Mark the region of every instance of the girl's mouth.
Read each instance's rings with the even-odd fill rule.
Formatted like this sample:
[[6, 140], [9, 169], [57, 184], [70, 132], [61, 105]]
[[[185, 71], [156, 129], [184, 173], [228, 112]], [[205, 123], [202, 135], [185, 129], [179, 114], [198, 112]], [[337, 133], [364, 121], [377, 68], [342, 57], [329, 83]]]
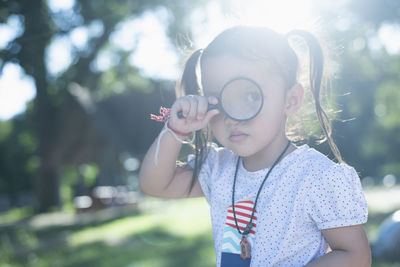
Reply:
[[238, 142], [242, 141], [248, 137], [248, 135], [243, 133], [237, 132], [238, 133], [233, 133], [229, 136], [229, 140], [232, 142]]

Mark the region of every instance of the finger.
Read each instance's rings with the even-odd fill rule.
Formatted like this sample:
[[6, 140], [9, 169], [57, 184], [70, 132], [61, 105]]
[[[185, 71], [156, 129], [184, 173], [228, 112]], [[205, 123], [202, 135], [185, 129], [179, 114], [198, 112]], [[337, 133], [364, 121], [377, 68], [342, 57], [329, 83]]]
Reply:
[[208, 103], [215, 105], [218, 104], [218, 98], [214, 96], [209, 96], [208, 99]]
[[205, 116], [207, 112], [208, 106], [208, 99], [205, 97], [199, 96], [198, 99], [197, 116], [197, 118], [198, 120], [202, 120]]
[[185, 119], [187, 117], [190, 110], [190, 101], [184, 97], [179, 99], [175, 102], [175, 103], [172, 108], [173, 112], [172, 114], [178, 118], [178, 119], [182, 119], [177, 115], [180, 111]]
[[197, 118], [197, 113], [198, 101], [196, 96], [191, 95], [187, 97], [187, 98], [190, 103], [190, 108], [187, 117], [188, 120], [196, 120]]

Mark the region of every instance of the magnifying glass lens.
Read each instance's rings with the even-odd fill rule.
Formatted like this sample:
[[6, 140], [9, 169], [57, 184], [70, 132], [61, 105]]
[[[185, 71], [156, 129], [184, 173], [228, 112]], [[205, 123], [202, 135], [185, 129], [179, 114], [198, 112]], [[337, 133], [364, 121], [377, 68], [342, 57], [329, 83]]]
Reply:
[[222, 108], [228, 116], [237, 121], [249, 120], [255, 117], [261, 109], [263, 104], [263, 97], [262, 92], [259, 86], [255, 83], [250, 80], [246, 79], [236, 79], [226, 84], [221, 93], [220, 98]]

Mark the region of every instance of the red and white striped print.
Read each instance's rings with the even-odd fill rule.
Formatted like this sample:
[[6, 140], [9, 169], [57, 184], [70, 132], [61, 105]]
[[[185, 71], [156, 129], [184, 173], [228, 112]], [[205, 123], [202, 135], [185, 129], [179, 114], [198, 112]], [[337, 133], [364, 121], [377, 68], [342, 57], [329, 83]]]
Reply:
[[[235, 210], [236, 220], [240, 229], [242, 232], [250, 221], [251, 216], [254, 205], [255, 204], [251, 201], [240, 201], [235, 203]], [[229, 206], [228, 212], [226, 220], [226, 225], [230, 226], [236, 229], [236, 226], [234, 218], [232, 206]], [[250, 232], [251, 234], [255, 234], [256, 223], [257, 219], [256, 211], [255, 210], [252, 222], [253, 226]]]

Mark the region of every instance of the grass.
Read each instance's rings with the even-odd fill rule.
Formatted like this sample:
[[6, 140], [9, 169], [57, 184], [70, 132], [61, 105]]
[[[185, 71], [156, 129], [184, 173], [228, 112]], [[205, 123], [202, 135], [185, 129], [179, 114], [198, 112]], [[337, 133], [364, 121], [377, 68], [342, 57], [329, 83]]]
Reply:
[[[48, 223], [39, 225], [29, 224], [15, 224], [9, 227], [0, 228], [0, 267], [11, 266], [70, 266], [106, 266], [151, 267], [190, 266], [202, 267], [215, 266], [215, 258], [208, 205], [204, 199], [168, 200], [158, 200], [149, 198], [142, 203], [139, 212], [132, 212], [114, 219], [94, 221], [84, 224], [62, 224], [52, 225]], [[388, 206], [384, 198], [373, 198], [382, 191], [367, 190], [366, 193], [370, 208], [369, 222], [365, 225], [368, 236], [371, 241], [375, 239], [381, 222], [392, 212], [400, 207], [395, 203]], [[400, 267], [400, 262], [374, 259], [373, 267]]]
[[4, 225], [8, 225], [22, 220], [28, 218], [33, 215], [34, 211], [32, 207], [25, 207], [21, 208], [17, 208], [11, 209], [12, 210], [6, 212], [0, 213], [0, 226]]
[[22, 228], [1, 232], [0, 247], [0, 266], [123, 266], [135, 267], [180, 266], [215, 266], [215, 257], [207, 204], [204, 199], [193, 199], [178, 201], [162, 201], [150, 199], [144, 203], [143, 211], [139, 214], [134, 214], [106, 222], [80, 226], [71, 226], [49, 227], [33, 229], [24, 228], [25, 234], [21, 235]]

